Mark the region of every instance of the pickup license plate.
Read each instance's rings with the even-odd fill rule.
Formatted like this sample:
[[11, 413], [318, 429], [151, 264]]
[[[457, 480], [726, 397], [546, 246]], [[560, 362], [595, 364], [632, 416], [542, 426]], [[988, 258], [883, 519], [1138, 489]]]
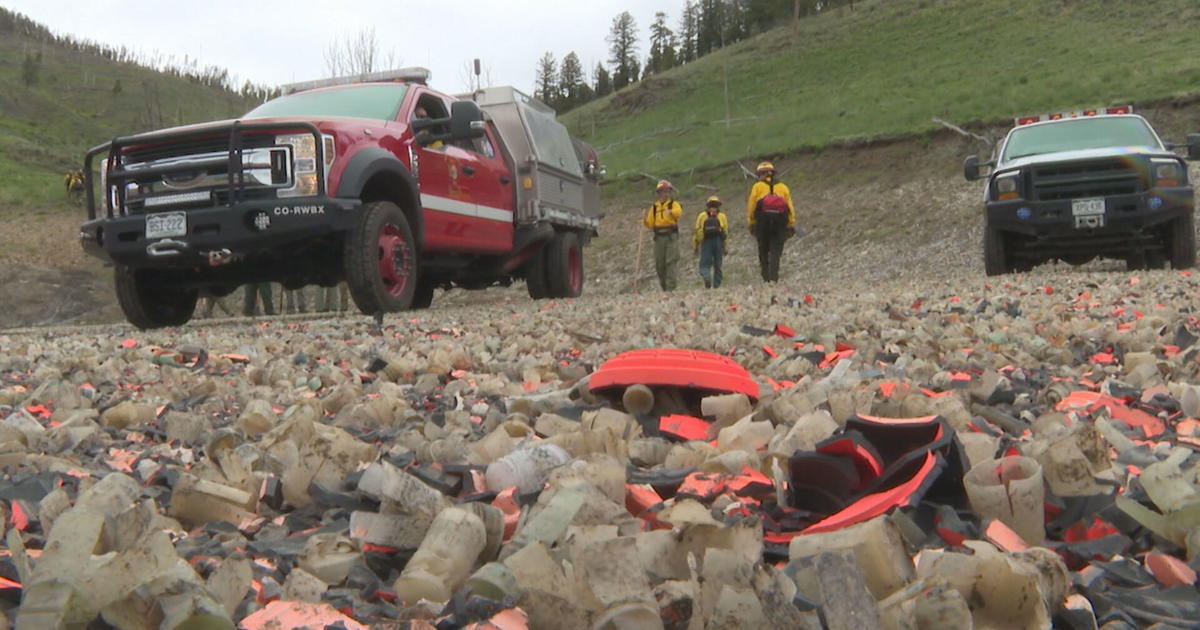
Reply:
[[1072, 211], [1074, 216], [1104, 215], [1106, 208], [1106, 204], [1104, 199], [1081, 199], [1072, 201]]
[[185, 212], [170, 212], [147, 215], [146, 220], [145, 239], [153, 239], [187, 235], [187, 216]]

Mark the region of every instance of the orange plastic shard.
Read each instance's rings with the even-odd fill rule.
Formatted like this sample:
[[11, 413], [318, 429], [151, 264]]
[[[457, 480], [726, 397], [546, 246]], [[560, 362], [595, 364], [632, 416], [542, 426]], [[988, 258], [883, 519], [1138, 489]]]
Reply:
[[529, 626], [527, 613], [517, 607], [499, 612], [488, 620], [483, 622], [477, 622], [464, 626], [464, 630], [528, 630]]
[[997, 520], [992, 520], [986, 528], [985, 533], [986, 539], [994, 544], [1003, 551], [1009, 552], [1026, 551], [1030, 546], [1013, 530], [1007, 525], [1001, 521]]
[[510, 540], [518, 524], [521, 510], [515, 499], [516, 487], [510, 487], [500, 492], [492, 502], [492, 506], [501, 510], [504, 515], [504, 535], [503, 540], [506, 542]]
[[1073, 391], [1056, 405], [1056, 411], [1085, 411], [1090, 413], [1105, 407], [1113, 418], [1130, 426], [1139, 428], [1146, 437], [1153, 438], [1165, 432], [1166, 427], [1163, 421], [1157, 417], [1143, 411], [1128, 406], [1120, 400], [1101, 393], [1088, 391]]
[[1162, 586], [1169, 587], [1180, 585], [1194, 585], [1197, 580], [1197, 573], [1181, 560], [1173, 556], [1156, 552], [1148, 553], [1144, 560], [1147, 569]]
[[704, 440], [708, 437], [709, 423], [702, 419], [692, 416], [675, 414], [661, 417], [659, 421], [659, 430], [664, 436], [685, 441]]
[[593, 374], [589, 384], [590, 391], [595, 392], [638, 384], [653, 386], [670, 386], [709, 391], [732, 393], [743, 393], [753, 400], [760, 398], [759, 386], [744, 368], [732, 359], [708, 352], [678, 349], [644, 349], [622, 353], [602, 364]]
[[346, 630], [370, 630], [367, 626], [356, 621], [325, 603], [318, 604], [290, 601], [274, 601], [262, 609], [244, 618], [239, 625], [239, 630], [322, 630], [328, 625], [341, 623]]

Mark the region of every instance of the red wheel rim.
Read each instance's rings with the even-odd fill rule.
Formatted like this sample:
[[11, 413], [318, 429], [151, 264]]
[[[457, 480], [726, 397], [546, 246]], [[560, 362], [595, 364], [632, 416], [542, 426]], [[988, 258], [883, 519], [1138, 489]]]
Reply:
[[568, 279], [569, 285], [573, 293], [577, 293], [581, 290], [583, 281], [583, 270], [581, 250], [578, 246], [574, 246], [569, 250], [568, 257]]
[[380, 277], [386, 292], [393, 297], [398, 297], [403, 294], [411, 278], [412, 262], [411, 250], [409, 244], [404, 238], [397, 226], [393, 224], [385, 224], [382, 229], [379, 236], [378, 260]]

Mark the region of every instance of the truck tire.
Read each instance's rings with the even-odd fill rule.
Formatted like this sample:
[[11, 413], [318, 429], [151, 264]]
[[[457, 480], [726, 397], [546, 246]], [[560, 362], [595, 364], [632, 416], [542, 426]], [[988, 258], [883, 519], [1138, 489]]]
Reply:
[[985, 273], [989, 276], [1008, 274], [1012, 269], [1007, 251], [1006, 251], [1004, 234], [1001, 230], [985, 225], [984, 234], [984, 251]]
[[547, 287], [551, 298], [571, 298], [578, 297], [582, 294], [584, 279], [582, 248], [578, 235], [572, 232], [561, 232], [556, 235], [549, 245], [546, 254]]
[[553, 240], [537, 250], [526, 263], [526, 282], [528, 292], [531, 298], [536, 300], [545, 298], [549, 296], [547, 284], [547, 272], [546, 265], [547, 253]]
[[136, 327], [143, 330], [164, 327], [184, 325], [192, 318], [198, 301], [199, 293], [197, 289], [175, 289], [157, 285], [150, 281], [151, 270], [135, 270], [125, 266], [118, 266], [114, 273], [114, 283], [118, 302], [128, 321]]
[[1196, 262], [1195, 222], [1194, 215], [1189, 213], [1187, 216], [1176, 219], [1168, 229], [1167, 240], [1167, 247], [1171, 265], [1174, 270], [1194, 268]]
[[362, 313], [369, 314], [403, 311], [412, 305], [418, 282], [418, 262], [415, 242], [407, 218], [397, 205], [388, 201], [374, 201], [363, 205], [359, 223], [345, 237], [344, 264], [345, 277], [351, 297]]

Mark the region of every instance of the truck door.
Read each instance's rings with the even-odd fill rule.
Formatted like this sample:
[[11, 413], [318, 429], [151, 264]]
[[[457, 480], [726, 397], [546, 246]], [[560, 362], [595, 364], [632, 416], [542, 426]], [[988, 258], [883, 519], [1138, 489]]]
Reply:
[[[416, 169], [424, 218], [424, 236], [423, 250], [428, 252], [445, 251], [468, 251], [473, 249], [469, 242], [472, 223], [477, 222], [475, 202], [468, 180], [463, 177], [463, 162], [467, 152], [448, 143], [438, 142], [424, 146], [414, 142], [412, 146], [418, 162]], [[430, 91], [420, 89], [410, 117], [449, 118], [449, 109], [445, 98]], [[434, 129], [434, 133], [442, 133], [442, 129]]]
[[471, 224], [468, 231], [468, 239], [477, 251], [489, 253], [508, 253], [513, 247], [514, 199], [514, 179], [503, 159], [493, 126], [489, 124], [486, 134], [479, 138], [465, 140], [457, 143], [465, 152], [462, 169], [467, 176], [476, 205], [476, 221]]

